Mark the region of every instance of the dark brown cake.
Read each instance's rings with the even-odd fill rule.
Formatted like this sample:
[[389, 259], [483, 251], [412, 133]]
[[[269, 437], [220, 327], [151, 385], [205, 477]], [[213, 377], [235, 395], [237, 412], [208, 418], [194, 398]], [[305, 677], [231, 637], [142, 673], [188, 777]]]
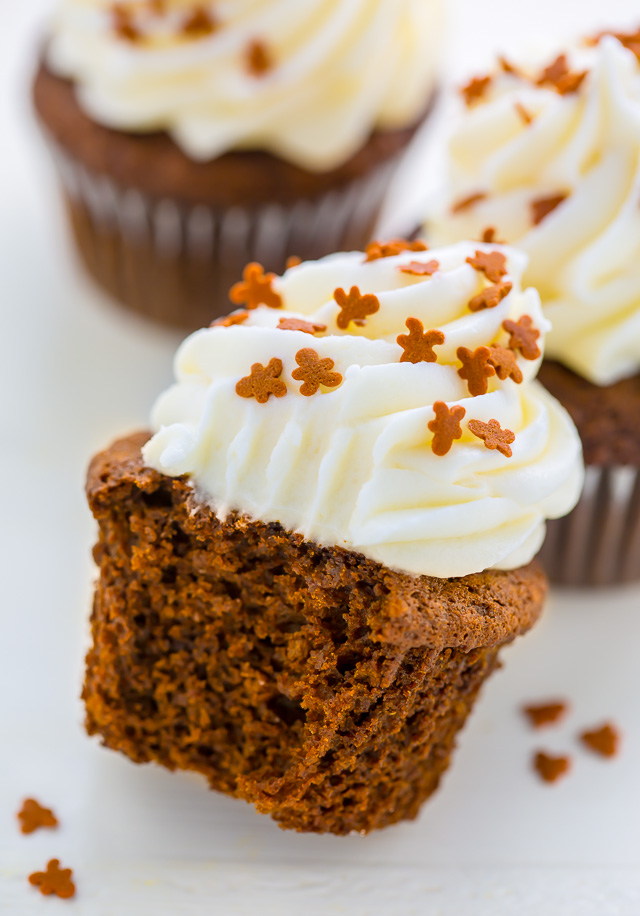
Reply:
[[156, 761], [169, 768], [200, 771], [215, 789], [246, 799], [286, 828], [342, 834], [372, 830], [416, 815], [422, 802], [435, 790], [483, 679], [495, 668], [500, 647], [528, 629], [540, 614], [546, 592], [545, 578], [536, 564], [510, 572], [491, 571], [458, 579], [415, 577], [396, 572], [350, 551], [318, 547], [274, 524], [267, 525], [234, 515], [223, 522], [197, 500], [186, 479], [166, 477], [143, 465], [140, 450], [148, 435], [141, 433], [119, 441], [92, 461], [88, 477], [88, 499], [101, 531], [94, 555], [100, 569], [92, 619], [93, 646], [88, 655], [84, 692], [88, 731], [137, 762]]
[[263, 151], [235, 151], [204, 163], [191, 160], [165, 132], [139, 134], [110, 129], [92, 120], [78, 104], [73, 83], [55, 75], [41, 63], [33, 87], [34, 105], [58, 158], [66, 202], [76, 243], [86, 267], [102, 287], [119, 301], [158, 320], [193, 330], [228, 312], [228, 291], [248, 261], [259, 260], [268, 270], [283, 273], [288, 255], [314, 260], [337, 250], [363, 249], [371, 237], [392, 169], [423, 119], [407, 129], [374, 132], [362, 149], [338, 168], [325, 172], [310, 172]]

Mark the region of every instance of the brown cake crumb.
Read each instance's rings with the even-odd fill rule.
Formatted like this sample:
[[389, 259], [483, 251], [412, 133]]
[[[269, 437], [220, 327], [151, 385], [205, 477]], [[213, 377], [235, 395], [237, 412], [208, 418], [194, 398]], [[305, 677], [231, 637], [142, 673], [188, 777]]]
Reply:
[[486, 199], [488, 195], [486, 192], [475, 192], [464, 197], [454, 202], [451, 207], [451, 213], [454, 215], [465, 211], [471, 208], [476, 204]]
[[263, 304], [271, 308], [282, 308], [282, 297], [273, 289], [272, 285], [276, 275], [272, 273], [265, 273], [263, 266], [257, 262], [251, 262], [244, 267], [243, 274], [243, 280], [233, 285], [229, 293], [230, 299], [234, 304], [243, 305], [248, 309], [252, 310]]
[[533, 764], [534, 768], [543, 781], [550, 783], [555, 782], [569, 771], [571, 762], [569, 756], [552, 756], [542, 752], [538, 752], [535, 756]]
[[567, 199], [568, 195], [567, 193], [560, 194], [539, 198], [531, 202], [531, 213], [533, 224], [538, 225], [552, 212]]
[[281, 318], [278, 325], [278, 329], [284, 330], [299, 331], [313, 335], [327, 330], [327, 326], [323, 324], [310, 322], [295, 318]]
[[375, 241], [368, 243], [365, 249], [365, 262], [369, 262], [383, 258], [396, 256], [404, 251], [419, 252], [428, 250], [428, 246], [421, 240], [416, 240], [412, 241], [402, 238], [398, 238], [385, 242]]
[[587, 730], [580, 734], [580, 739], [587, 748], [595, 753], [605, 757], [612, 757], [617, 755], [619, 748], [620, 738], [620, 734], [617, 728], [611, 723], [606, 723], [603, 725], [593, 730]]
[[405, 265], [400, 265], [398, 268], [401, 272], [416, 276], [425, 276], [430, 277], [439, 270], [440, 266], [438, 260], [433, 260], [426, 262], [412, 261]]
[[257, 77], [263, 76], [273, 68], [273, 61], [267, 45], [263, 41], [257, 40], [253, 40], [248, 46], [246, 50], [246, 58], [248, 68], [251, 74]]
[[24, 834], [29, 834], [40, 828], [54, 828], [58, 826], [58, 821], [52, 810], [42, 806], [34, 799], [28, 798], [24, 802], [20, 811], [18, 812], [17, 817], [21, 823], [21, 832]]
[[440, 329], [431, 329], [425, 332], [423, 322], [413, 317], [408, 317], [405, 322], [410, 334], [402, 334], [397, 336], [397, 342], [404, 351], [399, 362], [410, 362], [415, 364], [422, 361], [429, 362], [437, 362], [437, 356], [432, 348], [437, 345], [442, 345], [445, 341], [445, 334]]
[[475, 77], [470, 80], [468, 84], [461, 88], [461, 92], [467, 105], [470, 106], [475, 102], [479, 100], [484, 96], [492, 81], [491, 75], [481, 77]]
[[497, 251], [489, 252], [485, 252], [477, 250], [474, 257], [467, 257], [466, 262], [476, 270], [483, 273], [490, 283], [499, 283], [504, 275], [507, 273], [506, 262], [506, 256], [502, 253]]
[[441, 458], [448, 453], [454, 441], [463, 437], [460, 422], [466, 414], [466, 409], [459, 404], [449, 408], [445, 402], [439, 401], [434, 403], [433, 408], [436, 417], [428, 423], [428, 429], [435, 434], [432, 441], [432, 452]]
[[255, 397], [258, 403], [266, 404], [271, 394], [278, 398], [285, 396], [287, 392], [286, 384], [280, 379], [283, 369], [282, 361], [274, 356], [266, 367], [259, 363], [253, 363], [250, 375], [241, 379], [236, 385], [236, 392], [240, 397], [247, 398]]
[[334, 291], [333, 298], [340, 307], [340, 312], [335, 320], [337, 325], [341, 330], [346, 330], [351, 322], [359, 326], [364, 326], [368, 316], [378, 312], [380, 305], [378, 298], [372, 294], [361, 295], [358, 286], [352, 286], [348, 295], [341, 287]]
[[31, 885], [38, 888], [42, 895], [48, 896], [53, 894], [63, 899], [67, 899], [72, 898], [75, 894], [76, 889], [72, 879], [72, 870], [68, 868], [64, 869], [60, 869], [60, 864], [59, 859], [51, 859], [48, 863], [45, 872], [35, 872], [30, 875], [28, 879]]
[[533, 704], [522, 707], [522, 711], [534, 728], [540, 728], [550, 724], [554, 724], [561, 720], [565, 716], [568, 709], [568, 704], [564, 701], [555, 701], [538, 704]]
[[296, 353], [295, 358], [299, 368], [292, 372], [292, 379], [304, 382], [300, 389], [300, 394], [309, 397], [317, 393], [321, 386], [332, 388], [339, 386], [343, 380], [340, 373], [331, 371], [334, 366], [334, 360], [330, 358], [320, 358], [317, 352], [310, 348], [303, 348]]
[[515, 435], [510, 429], [502, 429], [498, 421], [494, 419], [490, 419], [487, 423], [473, 419], [468, 422], [468, 427], [474, 436], [483, 440], [486, 448], [490, 450], [498, 450], [504, 457], [512, 457], [512, 450], [510, 446], [515, 440]]
[[512, 282], [502, 282], [488, 287], [469, 301], [468, 308], [473, 312], [480, 311], [486, 309], [497, 307], [500, 303], [512, 290]]
[[465, 347], [458, 347], [457, 356], [463, 365], [458, 371], [458, 376], [467, 381], [469, 392], [473, 397], [486, 394], [488, 387], [488, 379], [496, 374], [495, 368], [491, 363], [491, 352], [488, 347], [482, 346], [472, 351]]

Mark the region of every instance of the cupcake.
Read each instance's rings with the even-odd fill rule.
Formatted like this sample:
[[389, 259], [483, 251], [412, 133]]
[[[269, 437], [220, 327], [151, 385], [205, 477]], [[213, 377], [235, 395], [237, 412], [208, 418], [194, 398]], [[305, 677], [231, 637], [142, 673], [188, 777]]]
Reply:
[[82, 260], [99, 284], [123, 304], [158, 320], [193, 330], [228, 310], [227, 292], [247, 261], [260, 261], [268, 271], [284, 272], [287, 257], [316, 258], [340, 248], [362, 247], [369, 241], [391, 173], [430, 106], [434, 93], [441, 32], [442, 0], [358, 0], [350, 3], [285, 0], [194, 2], [190, 0], [62, 0], [52, 24], [34, 84], [35, 107], [58, 164], [72, 229]]
[[536, 291], [520, 289], [524, 257], [507, 249], [464, 243], [436, 250], [398, 241], [295, 266], [270, 282], [271, 303], [239, 311], [186, 339], [175, 357], [176, 382], [154, 405], [151, 430], [120, 440], [92, 461], [86, 490], [101, 533], [94, 553], [99, 568], [84, 691], [88, 731], [133, 760], [204, 773], [212, 788], [247, 800], [287, 829], [341, 834], [370, 831], [416, 815], [449, 764], [456, 737], [503, 646], [531, 627], [542, 611], [545, 577], [533, 560], [544, 535], [545, 521], [573, 508], [584, 478], [579, 439], [565, 409], [535, 380], [547, 327]]
[[552, 322], [539, 379], [570, 411], [583, 441], [587, 473], [584, 496], [573, 514], [551, 525], [542, 558], [553, 581], [569, 585], [611, 584], [640, 579], [640, 274], [637, 263], [640, 250], [640, 89], [640, 34], [600, 35], [567, 52], [533, 66], [500, 59], [494, 72], [472, 79], [463, 89], [463, 105], [449, 143], [450, 182], [446, 194], [434, 206], [425, 231], [436, 244], [475, 237], [517, 245], [530, 259], [523, 280], [539, 289], [545, 316]]

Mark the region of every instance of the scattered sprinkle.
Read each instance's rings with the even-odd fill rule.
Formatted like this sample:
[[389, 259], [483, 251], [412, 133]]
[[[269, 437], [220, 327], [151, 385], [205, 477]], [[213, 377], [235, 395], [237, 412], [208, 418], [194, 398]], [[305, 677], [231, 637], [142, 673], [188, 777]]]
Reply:
[[503, 347], [499, 345], [491, 345], [489, 348], [491, 353], [489, 364], [495, 368], [496, 374], [500, 380], [512, 379], [517, 384], [521, 384], [523, 380], [523, 375], [521, 370], [517, 363], [516, 355], [514, 351]]
[[133, 21], [131, 13], [123, 4], [115, 4], [111, 7], [112, 21], [112, 26], [115, 33], [121, 39], [134, 43], [142, 38], [140, 31]]
[[399, 362], [410, 362], [414, 364], [424, 361], [429, 363], [437, 362], [437, 356], [432, 348], [437, 345], [442, 345], [445, 341], [445, 335], [441, 330], [432, 329], [425, 332], [423, 324], [420, 320], [410, 316], [405, 323], [410, 333], [398, 335], [397, 342], [404, 351]]
[[240, 311], [214, 320], [209, 326], [210, 328], [215, 327], [230, 327], [235, 325], [239, 325], [246, 321], [249, 316], [249, 312], [245, 311]]
[[381, 258], [392, 257], [397, 255], [405, 251], [419, 252], [428, 250], [428, 246], [422, 240], [417, 240], [411, 241], [406, 239], [398, 238], [386, 242], [374, 241], [368, 244], [365, 249], [366, 258], [365, 262], [373, 261]]
[[496, 227], [490, 226], [485, 228], [482, 234], [480, 241], [489, 244], [505, 244], [504, 242], [497, 239], [497, 231]]
[[21, 809], [18, 813], [17, 817], [21, 823], [21, 832], [24, 834], [30, 834], [40, 828], [54, 828], [58, 826], [58, 821], [52, 810], [42, 806], [35, 800], [30, 798], [25, 800]]
[[613, 757], [618, 753], [620, 740], [620, 734], [617, 728], [611, 723], [607, 723], [596, 729], [584, 731], [580, 736], [582, 743], [593, 752], [605, 757]]
[[512, 290], [512, 282], [502, 282], [486, 288], [479, 294], [471, 299], [467, 307], [473, 312], [480, 311], [486, 309], [497, 307], [500, 303]]
[[538, 225], [552, 212], [567, 199], [568, 195], [567, 193], [560, 194], [539, 198], [531, 202], [531, 213], [533, 224]]
[[288, 270], [301, 264], [303, 260], [299, 256], [295, 255], [290, 255], [286, 261], [286, 269]]
[[587, 71], [579, 72], [571, 72], [568, 62], [566, 54], [560, 54], [553, 62], [542, 71], [537, 81], [537, 85], [542, 86], [551, 86], [562, 95], [577, 91], [587, 74]]
[[568, 704], [563, 701], [554, 701], [541, 704], [533, 704], [522, 707], [522, 711], [534, 728], [539, 728], [556, 723], [564, 717], [568, 709]]
[[504, 275], [507, 273], [506, 262], [506, 257], [502, 252], [494, 251], [489, 253], [477, 250], [474, 257], [467, 257], [466, 262], [479, 272], [483, 272], [487, 279], [491, 283], [499, 283]]
[[468, 84], [461, 88], [461, 92], [467, 106], [471, 106], [474, 102], [480, 100], [485, 94], [490, 85], [492, 80], [491, 76], [488, 75], [483, 77], [473, 77]]
[[534, 360], [540, 357], [541, 352], [536, 341], [540, 336], [540, 331], [534, 326], [532, 318], [528, 315], [522, 315], [517, 322], [510, 320], [503, 321], [502, 325], [503, 329], [509, 333], [510, 337], [508, 347], [513, 350], [519, 350], [525, 359], [530, 360]]
[[451, 214], [457, 214], [466, 211], [487, 198], [487, 193], [478, 191], [470, 194], [454, 202], [451, 207]]
[[48, 862], [45, 872], [36, 872], [31, 874], [28, 879], [31, 885], [38, 888], [41, 894], [48, 896], [53, 894], [64, 899], [68, 899], [74, 896], [76, 888], [72, 880], [72, 870], [68, 868], [66, 869], [60, 869], [60, 864], [59, 859], [53, 859]]
[[273, 68], [273, 62], [269, 51], [265, 43], [259, 40], [254, 40], [247, 45], [246, 56], [247, 66], [251, 74], [257, 77], [261, 77]]
[[515, 434], [509, 429], [502, 429], [498, 421], [494, 419], [490, 419], [488, 423], [473, 419], [468, 422], [468, 427], [474, 436], [483, 440], [486, 448], [490, 450], [497, 450], [506, 457], [512, 457], [512, 451], [510, 446], [515, 440]]
[[201, 38], [211, 34], [216, 30], [218, 24], [212, 14], [204, 6], [197, 6], [191, 12], [185, 20], [182, 26], [182, 33], [190, 38]]
[[499, 56], [498, 59], [499, 64], [503, 72], [514, 75], [519, 76], [521, 75], [519, 70], [513, 65], [503, 56]]
[[491, 362], [491, 350], [485, 346], [481, 346], [472, 351], [465, 347], [458, 347], [457, 356], [463, 364], [457, 373], [461, 378], [467, 381], [469, 392], [473, 397], [485, 394], [488, 389], [488, 379], [496, 374], [495, 369]]
[[425, 263], [417, 261], [412, 261], [405, 265], [402, 265], [398, 268], [401, 272], [417, 276], [431, 276], [439, 270], [439, 262], [436, 260], [432, 260]]
[[454, 441], [462, 437], [462, 430], [460, 424], [466, 413], [465, 409], [460, 405], [455, 405], [450, 409], [445, 402], [437, 401], [433, 406], [435, 418], [428, 423], [428, 428], [434, 435], [431, 446], [434, 454], [441, 457], [448, 453]]
[[543, 752], [537, 752], [534, 758], [533, 764], [534, 768], [539, 775], [545, 782], [552, 783], [556, 781], [570, 770], [570, 758], [566, 756], [551, 756]]
[[245, 267], [243, 273], [243, 280], [235, 284], [231, 289], [229, 295], [231, 300], [234, 304], [243, 305], [252, 310], [263, 304], [273, 308], [282, 308], [282, 300], [279, 294], [273, 290], [272, 284], [276, 276], [272, 273], [265, 274], [263, 266], [255, 261]]
[[359, 326], [364, 326], [368, 316], [377, 312], [380, 306], [378, 298], [371, 294], [361, 295], [358, 286], [352, 286], [348, 295], [341, 287], [334, 291], [334, 298], [341, 310], [336, 319], [337, 326], [341, 329], [346, 330], [351, 322]]
[[297, 352], [295, 358], [299, 368], [292, 372], [292, 378], [303, 382], [299, 392], [304, 396], [308, 397], [314, 395], [321, 385], [331, 388], [339, 386], [342, 381], [342, 374], [332, 371], [335, 362], [329, 358], [320, 358], [316, 351], [310, 348], [305, 348]]
[[278, 329], [284, 330], [299, 331], [313, 335], [324, 331], [328, 328], [326, 325], [317, 323], [309, 322], [295, 318], [281, 318], [278, 325]]
[[519, 100], [514, 103], [515, 110], [522, 120], [526, 125], [530, 125], [533, 121], [533, 117], [528, 111], [525, 107]]
[[286, 384], [280, 379], [283, 369], [282, 361], [274, 356], [266, 367], [259, 363], [253, 363], [250, 375], [241, 379], [236, 386], [236, 393], [243, 398], [255, 397], [259, 403], [264, 404], [272, 394], [278, 398], [283, 397], [287, 392]]

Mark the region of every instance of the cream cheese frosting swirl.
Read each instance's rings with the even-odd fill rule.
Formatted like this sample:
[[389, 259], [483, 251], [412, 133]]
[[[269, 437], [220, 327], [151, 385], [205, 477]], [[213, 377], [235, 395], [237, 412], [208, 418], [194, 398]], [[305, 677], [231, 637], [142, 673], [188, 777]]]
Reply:
[[[143, 449], [146, 463], [165, 475], [189, 475], [197, 494], [223, 518], [231, 510], [265, 522], [276, 522], [320, 544], [348, 548], [398, 570], [441, 577], [461, 576], [489, 568], [513, 568], [528, 563], [540, 547], [547, 519], [564, 515], [576, 504], [583, 481], [581, 446], [575, 429], [564, 409], [535, 381], [547, 326], [536, 291], [520, 289], [526, 257], [511, 249], [461, 242], [435, 251], [405, 251], [368, 261], [361, 252], [341, 253], [294, 267], [268, 284], [255, 266], [253, 279], [269, 285], [268, 304], [233, 317], [240, 324], [200, 330], [186, 339], [175, 358], [176, 383], [158, 399], [152, 414], [153, 436]], [[506, 360], [509, 377], [497, 370], [464, 379], [462, 354]], [[488, 308], [470, 309], [492, 284], [502, 287], [502, 300]], [[461, 426], [443, 444], [438, 414], [458, 416]], [[538, 338], [511, 350], [513, 329], [526, 327]], [[496, 424], [500, 424], [502, 451], [480, 437]], [[267, 377], [265, 388], [253, 387], [254, 379]], [[489, 255], [485, 274], [481, 262]], [[472, 397], [470, 389], [486, 391]]]
[[[131, 131], [167, 130], [187, 155], [196, 160], [209, 160], [231, 150], [251, 148], [269, 151], [307, 169], [323, 171], [339, 166], [360, 148], [374, 129], [394, 129], [410, 126], [424, 113], [434, 86], [442, 33], [443, 0], [219, 0], [197, 4], [189, 0], [129, 0], [116, 5], [106, 0], [62, 0], [51, 29], [48, 63], [56, 73], [74, 79], [80, 103], [93, 118], [110, 127]], [[267, 54], [264, 69], [254, 73], [247, 62], [248, 51], [256, 40]], [[192, 32], [185, 31], [185, 21], [200, 9], [215, 27]], [[114, 8], [126, 17], [118, 32]]]
[[[523, 249], [531, 259], [523, 280], [539, 289], [545, 313], [553, 325], [547, 340], [547, 356], [558, 360], [595, 384], [608, 385], [640, 371], [640, 66], [635, 54], [614, 37], [606, 36], [596, 47], [575, 49], [566, 55], [567, 75], [540, 84], [541, 67], [495, 72], [477, 92], [453, 129], [449, 145], [450, 189], [435, 205], [425, 231], [438, 244], [482, 236], [485, 227], [496, 227], [497, 237]], [[575, 91], [565, 90], [576, 82]]]

